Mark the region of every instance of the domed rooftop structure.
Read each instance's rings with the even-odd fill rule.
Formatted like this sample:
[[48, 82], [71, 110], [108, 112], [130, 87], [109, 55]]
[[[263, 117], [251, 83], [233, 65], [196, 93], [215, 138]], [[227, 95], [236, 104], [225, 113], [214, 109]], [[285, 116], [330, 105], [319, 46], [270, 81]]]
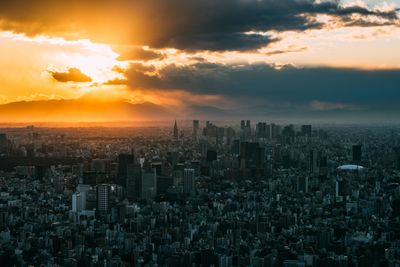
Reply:
[[342, 165], [336, 168], [339, 170], [348, 171], [353, 171], [366, 169], [362, 166], [358, 165]]

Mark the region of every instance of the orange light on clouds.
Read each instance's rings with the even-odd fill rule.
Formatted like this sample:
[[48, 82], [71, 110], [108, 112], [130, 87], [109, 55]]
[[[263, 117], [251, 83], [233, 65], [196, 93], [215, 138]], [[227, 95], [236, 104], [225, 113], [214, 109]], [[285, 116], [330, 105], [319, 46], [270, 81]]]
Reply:
[[[114, 71], [116, 66], [122, 69], [126, 67], [126, 63], [117, 60], [118, 54], [112, 50], [110, 46], [103, 44], [96, 44], [89, 40], [84, 40], [68, 41], [62, 38], [56, 38], [44, 36], [30, 37], [21, 34], [17, 34], [10, 32], [0, 32], [0, 67], [4, 70], [0, 82], [0, 101], [7, 102], [25, 99], [30, 100], [36, 95], [45, 96], [49, 98], [75, 98], [85, 93], [93, 91], [96, 87], [92, 85], [100, 84], [108, 80], [124, 77], [121, 73]], [[54, 72], [66, 72], [72, 68], [77, 68], [84, 74], [90, 77], [92, 82], [83, 84], [65, 83], [56, 82], [50, 73]]]

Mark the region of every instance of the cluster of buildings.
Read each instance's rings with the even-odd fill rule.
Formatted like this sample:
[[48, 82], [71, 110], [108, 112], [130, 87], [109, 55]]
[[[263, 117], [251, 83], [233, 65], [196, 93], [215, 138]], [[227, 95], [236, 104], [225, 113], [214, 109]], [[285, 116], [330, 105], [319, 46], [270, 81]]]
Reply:
[[1, 129], [0, 138], [0, 266], [252, 266], [256, 267], [377, 266], [400, 266], [400, 129], [395, 126], [341, 126], [281, 125], [263, 122], [252, 125], [250, 120], [242, 120], [240, 124], [203, 122], [196, 120], [191, 123], [174, 123], [173, 127], [121, 128], [35, 128]]

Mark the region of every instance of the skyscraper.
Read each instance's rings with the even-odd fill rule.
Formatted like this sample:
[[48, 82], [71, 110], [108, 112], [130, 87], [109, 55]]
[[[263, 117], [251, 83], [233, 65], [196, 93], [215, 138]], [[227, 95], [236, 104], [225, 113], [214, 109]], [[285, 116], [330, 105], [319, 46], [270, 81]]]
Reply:
[[128, 200], [133, 201], [139, 199], [142, 185], [141, 186], [142, 180], [142, 170], [140, 164], [129, 164], [127, 168], [126, 188], [126, 192]]
[[197, 141], [198, 134], [199, 128], [199, 120], [193, 120], [193, 140]]
[[110, 209], [110, 197], [111, 189], [110, 185], [106, 184], [99, 184], [101, 185], [97, 185], [97, 210], [102, 214], [106, 214]]
[[256, 125], [256, 128], [257, 138], [265, 138], [266, 136], [266, 123], [260, 122]]
[[132, 154], [120, 154], [118, 157], [118, 179], [117, 184], [124, 186], [126, 186], [127, 170], [129, 164], [133, 164], [134, 162], [134, 155]]
[[184, 187], [183, 189], [184, 193], [188, 194], [192, 196], [195, 194], [195, 170], [191, 168], [187, 168], [189, 169], [184, 169], [183, 178], [183, 183]]
[[352, 148], [352, 161], [355, 162], [360, 162], [362, 158], [362, 154], [361, 145], [353, 145]]
[[147, 200], [147, 201], [151, 201], [156, 195], [157, 189], [157, 178], [156, 169], [152, 169], [152, 171], [150, 172], [146, 172], [142, 174], [142, 181], [141, 185], [142, 189], [141, 190], [141, 197]]
[[86, 192], [77, 192], [72, 195], [72, 211], [75, 212], [81, 212], [81, 211], [86, 209]]
[[176, 140], [178, 140], [179, 136], [178, 128], [176, 120], [175, 121], [173, 131], [173, 138]]
[[317, 154], [317, 150], [313, 149], [311, 150], [310, 151], [310, 158], [309, 156], [310, 162], [309, 160], [310, 173], [317, 173], [318, 169], [317, 160], [318, 155]]

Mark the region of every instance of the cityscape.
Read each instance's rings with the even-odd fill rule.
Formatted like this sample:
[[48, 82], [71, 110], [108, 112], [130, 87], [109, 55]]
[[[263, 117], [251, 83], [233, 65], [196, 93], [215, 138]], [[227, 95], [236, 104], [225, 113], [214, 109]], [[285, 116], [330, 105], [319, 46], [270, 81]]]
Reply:
[[400, 202], [400, 128], [383, 126], [345, 126], [283, 125], [245, 120], [229, 125], [195, 120], [191, 122], [175, 122], [169, 127], [122, 128], [38, 128], [34, 126], [2, 129], [0, 136], [0, 204], [0, 254], [2, 266], [284, 266], [399, 266]]
[[349, 267], [400, 267], [400, 0], [57, 0], [0, 0], [0, 267]]

